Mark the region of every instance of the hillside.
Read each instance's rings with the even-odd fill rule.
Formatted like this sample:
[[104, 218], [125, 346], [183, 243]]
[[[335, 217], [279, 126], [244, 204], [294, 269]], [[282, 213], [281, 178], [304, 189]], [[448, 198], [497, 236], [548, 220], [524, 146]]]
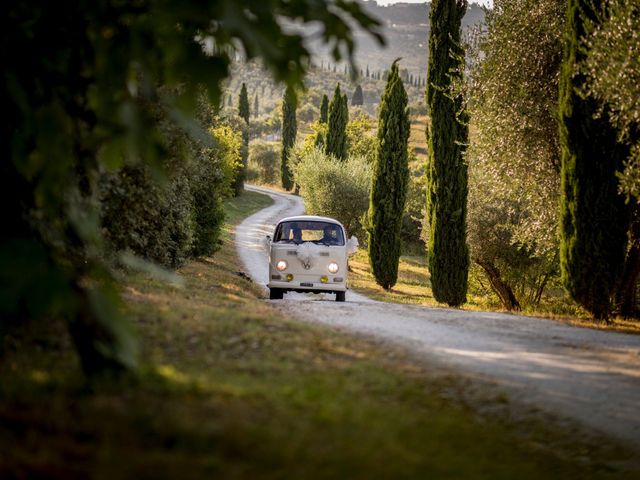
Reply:
[[[372, 16], [380, 20], [383, 26], [383, 33], [388, 41], [386, 47], [382, 48], [366, 33], [359, 31], [354, 35], [357, 45], [356, 56], [362, 70], [368, 68], [373, 71], [388, 69], [390, 64], [398, 57], [403, 57], [403, 66], [413, 75], [424, 76], [427, 68], [430, 3], [415, 4], [399, 3], [387, 6], [378, 5], [374, 0], [360, 2], [365, 10]], [[484, 21], [484, 9], [476, 4], [470, 4], [463, 21], [463, 33]], [[310, 45], [322, 63], [332, 62], [326, 48], [322, 49], [317, 41]]]

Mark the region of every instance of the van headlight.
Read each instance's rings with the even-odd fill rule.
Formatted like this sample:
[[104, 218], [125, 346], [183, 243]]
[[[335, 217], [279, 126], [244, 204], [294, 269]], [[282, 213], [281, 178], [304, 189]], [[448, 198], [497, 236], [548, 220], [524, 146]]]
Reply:
[[276, 269], [280, 271], [283, 271], [287, 269], [287, 262], [284, 260], [279, 260], [276, 265]]
[[334, 262], [332, 262], [328, 264], [328, 268], [327, 266], [329, 272], [334, 274], [338, 272], [339, 268], [338, 264]]

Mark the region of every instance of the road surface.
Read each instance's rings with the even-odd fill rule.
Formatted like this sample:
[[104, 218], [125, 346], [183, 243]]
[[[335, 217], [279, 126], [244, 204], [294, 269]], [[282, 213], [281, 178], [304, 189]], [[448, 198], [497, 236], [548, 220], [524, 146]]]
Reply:
[[[345, 303], [334, 302], [334, 295], [285, 294], [285, 299], [272, 302], [295, 318], [344, 328], [381, 339], [403, 347], [433, 363], [489, 380], [509, 395], [547, 412], [573, 421], [621, 440], [636, 449], [640, 449], [640, 336], [575, 327], [548, 320], [494, 312], [473, 312], [464, 310], [403, 305], [374, 301], [349, 290]], [[273, 197], [275, 204], [247, 218], [236, 230], [237, 249], [246, 271], [256, 283], [266, 287], [268, 276], [267, 252], [262, 241], [265, 235], [272, 234], [276, 222], [283, 217], [302, 214], [305, 209], [299, 197], [247, 185], [248, 190], [258, 191]]]

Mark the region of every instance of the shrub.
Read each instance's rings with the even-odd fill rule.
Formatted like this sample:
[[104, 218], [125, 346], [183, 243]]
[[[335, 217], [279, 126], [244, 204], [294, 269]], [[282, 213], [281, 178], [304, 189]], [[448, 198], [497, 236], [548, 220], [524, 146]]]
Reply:
[[348, 150], [351, 155], [365, 157], [371, 164], [374, 161], [378, 143], [378, 141], [375, 135], [373, 119], [364, 111], [357, 107], [351, 116], [352, 118], [347, 125], [346, 129], [347, 137]]
[[128, 251], [169, 268], [180, 267], [190, 256], [211, 254], [217, 249], [220, 230], [223, 220], [222, 200], [232, 194], [232, 182], [241, 163], [241, 135], [225, 124], [210, 129], [214, 145], [206, 145], [191, 137], [165, 119], [162, 130], [166, 148], [169, 155], [164, 167], [167, 177], [165, 182], [159, 183], [150, 167], [141, 165], [124, 167], [121, 171], [104, 175], [101, 184], [101, 223], [107, 244], [112, 252]]
[[215, 147], [207, 147], [198, 143], [194, 143], [195, 147], [191, 155], [191, 164], [189, 170], [189, 175], [193, 197], [192, 201], [194, 224], [194, 242], [192, 256], [212, 255], [219, 247], [219, 237], [224, 216], [222, 203], [224, 198], [231, 196], [233, 192], [231, 187], [235, 174], [242, 165], [242, 136], [227, 125], [222, 125], [209, 130], [215, 142]]
[[320, 149], [314, 149], [309, 153], [303, 156], [295, 167], [294, 174], [296, 183], [300, 188], [300, 193], [304, 201], [305, 209], [308, 214], [329, 216], [338, 220], [344, 225], [350, 235], [356, 235], [361, 241], [365, 239], [362, 223], [363, 218], [368, 209], [371, 177], [371, 166], [367, 160], [362, 157], [349, 156], [345, 161], [339, 161], [325, 154]]
[[188, 257], [193, 246], [194, 228], [191, 205], [191, 191], [183, 170], [173, 174], [171, 178], [162, 185], [154, 180], [149, 168], [142, 165], [125, 167], [117, 173], [107, 174], [102, 180], [102, 226], [106, 241], [112, 251], [130, 251], [145, 259], [156, 262], [168, 268], [175, 268], [181, 265]]
[[262, 140], [253, 140], [249, 147], [249, 159], [248, 180], [254, 182], [265, 184], [277, 184], [279, 179], [279, 169], [281, 144], [278, 142], [269, 142]]

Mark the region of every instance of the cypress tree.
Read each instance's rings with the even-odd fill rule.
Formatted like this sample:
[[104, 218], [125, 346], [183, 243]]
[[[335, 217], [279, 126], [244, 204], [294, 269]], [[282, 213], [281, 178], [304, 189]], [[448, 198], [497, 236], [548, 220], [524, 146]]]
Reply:
[[244, 119], [248, 125], [250, 118], [250, 113], [248, 95], [246, 85], [245, 83], [242, 83], [241, 91], [239, 96], [238, 111], [239, 116]]
[[430, 227], [428, 247], [428, 260], [434, 299], [452, 306], [458, 306], [466, 301], [469, 261], [469, 252], [466, 240], [466, 211], [468, 174], [463, 155], [468, 135], [468, 127], [460, 96], [451, 97], [451, 80], [461, 77], [464, 64], [463, 51], [460, 45], [461, 21], [467, 7], [467, 0], [433, 0], [430, 13], [430, 27], [427, 102], [430, 115], [430, 124], [426, 130], [429, 150], [427, 197], [427, 213]]
[[581, 40], [585, 33], [585, 21], [597, 22], [605, 0], [568, 0], [565, 42], [559, 90], [560, 136], [562, 155], [561, 180], [561, 238], [560, 259], [563, 282], [571, 297], [588, 310], [597, 319], [607, 319], [612, 309], [612, 296], [621, 276], [625, 255], [629, 222], [629, 213], [623, 198], [618, 192], [618, 181], [615, 173], [623, 169], [623, 160], [629, 155], [628, 147], [617, 142], [617, 133], [609, 122], [607, 111], [602, 112], [595, 100], [590, 97], [586, 98], [580, 93], [586, 81], [584, 74], [576, 72], [576, 65], [585, 58], [585, 46]]
[[281, 163], [281, 175], [282, 185], [286, 190], [290, 190], [293, 186], [293, 181], [292, 174], [289, 162], [289, 154], [291, 148], [295, 143], [297, 132], [296, 110], [297, 106], [297, 99], [294, 90], [288, 85], [284, 94], [282, 108], [282, 140]]
[[359, 85], [357, 85], [353, 94], [352, 99], [352, 105], [356, 106], [359, 105], [363, 105], [364, 102], [363, 95], [362, 87]]
[[335, 90], [334, 95], [329, 107], [328, 128], [326, 143], [326, 154], [331, 155], [340, 160], [344, 160], [347, 155], [347, 147], [346, 128], [348, 120], [348, 108], [346, 98], [341, 95], [340, 86], [338, 83]]
[[408, 159], [408, 141], [410, 130], [409, 111], [407, 107], [408, 98], [399, 74], [396, 60], [392, 66], [380, 104], [378, 124], [378, 145], [372, 180], [368, 218], [368, 245], [371, 268], [377, 283], [387, 290], [396, 285], [401, 246], [401, 227], [409, 176]]
[[254, 117], [257, 118], [259, 114], [259, 101], [257, 91], [254, 97], [254, 109], [253, 107], [254, 113]]
[[234, 179], [234, 192], [235, 196], [239, 196], [244, 187], [244, 181], [246, 177], [246, 173], [249, 147], [249, 134], [248, 129], [250, 118], [249, 102], [246, 84], [242, 83], [241, 91], [239, 96], [238, 107], [238, 115], [245, 120], [245, 124], [242, 131], [242, 137], [243, 141], [241, 149], [241, 157], [242, 164]]
[[322, 100], [320, 108], [320, 122], [326, 124], [328, 120], [328, 111], [329, 103], [328, 98], [326, 94], [324, 94]]

